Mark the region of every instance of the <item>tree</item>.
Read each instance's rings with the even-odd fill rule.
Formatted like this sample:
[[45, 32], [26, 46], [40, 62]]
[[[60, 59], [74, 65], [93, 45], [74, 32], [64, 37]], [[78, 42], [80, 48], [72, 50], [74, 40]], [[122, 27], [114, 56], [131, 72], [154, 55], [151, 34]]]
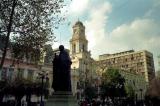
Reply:
[[146, 95], [146, 99], [145, 97], [146, 101], [147, 103], [148, 101], [148, 106], [152, 105], [155, 106], [159, 106], [160, 104], [159, 100], [160, 102], [160, 78], [158, 77], [156, 77], [153, 79], [152, 80], [150, 83], [149, 87], [147, 88]]
[[0, 81], [0, 105], [1, 105], [3, 98], [5, 94], [5, 89], [7, 85], [8, 87], [8, 82], [6, 81]]
[[6, 80], [5, 81], [1, 81], [0, 84], [0, 103], [1, 105], [4, 96], [7, 95], [14, 95], [15, 97], [16, 102], [16, 106], [21, 106], [21, 100], [22, 98], [25, 94], [25, 85], [24, 87], [25, 83], [24, 85], [24, 80], [18, 80], [20, 81], [17, 80], [13, 82], [10, 82]]
[[125, 95], [125, 90], [124, 86], [125, 80], [121, 75], [122, 74], [120, 74], [118, 69], [113, 69], [112, 68], [105, 70], [105, 71], [102, 75], [102, 86], [101, 84], [103, 94], [104, 94], [103, 96], [118, 97], [124, 97]]
[[53, 56], [54, 58], [54, 53], [51, 45], [45, 45], [44, 48], [44, 50], [46, 53], [44, 61], [45, 64], [52, 64]]
[[0, 34], [0, 50], [3, 50], [4, 46], [4, 43], [6, 42], [4, 42], [6, 38], [5, 37], [5, 36]]
[[89, 83], [87, 84], [86, 85], [86, 86], [84, 90], [85, 96], [87, 98], [91, 100], [93, 100], [91, 99], [96, 97], [96, 88]]
[[15, 96], [16, 104], [16, 106], [21, 106], [21, 99], [22, 99], [24, 95], [26, 95], [26, 99], [28, 106], [30, 106], [31, 100], [31, 95], [36, 94], [34, 95], [41, 96], [39, 95], [43, 93], [43, 95], [48, 96], [48, 83], [47, 81], [44, 85], [44, 88], [42, 92], [42, 86], [41, 82], [35, 81], [37, 82], [30, 81], [30, 80], [15, 78], [17, 79], [13, 82], [3, 81], [0, 82], [0, 103], [1, 105], [4, 96], [7, 95], [11, 95]]
[[97, 61], [96, 64], [95, 64], [98, 70], [98, 74], [101, 75], [102, 75], [103, 71], [104, 73], [105, 71], [108, 66], [107, 62], [104, 60], [99, 60], [101, 61]]
[[125, 86], [126, 93], [128, 98], [134, 99], [135, 95], [135, 92], [132, 86], [128, 84], [128, 85]]
[[157, 77], [153, 79], [150, 84], [148, 89], [147, 90], [147, 94], [146, 95], [150, 96], [152, 98], [156, 98], [160, 99], [160, 78], [158, 77]]
[[56, 37], [54, 36], [53, 35], [53, 28], [57, 28], [58, 24], [64, 20], [63, 16], [58, 15], [61, 13], [61, 9], [64, 5], [64, 1], [62, 0], [0, 0], [0, 35], [4, 35], [6, 36], [4, 48], [2, 49], [3, 53], [0, 65], [0, 69], [2, 69], [4, 62], [10, 38], [11, 33], [12, 34], [12, 38], [11, 39], [15, 44], [16, 45], [20, 45], [21, 49], [20, 50], [24, 52], [26, 57], [27, 57], [31, 54], [28, 53], [36, 53], [32, 50], [38, 50], [43, 47], [45, 43]]
[[25, 94], [25, 85], [23, 81], [21, 80], [22, 81], [18, 80], [16, 81], [15, 82], [13, 88], [14, 91], [13, 94], [15, 96], [16, 102], [17, 105], [15, 106], [21, 106], [21, 100]]

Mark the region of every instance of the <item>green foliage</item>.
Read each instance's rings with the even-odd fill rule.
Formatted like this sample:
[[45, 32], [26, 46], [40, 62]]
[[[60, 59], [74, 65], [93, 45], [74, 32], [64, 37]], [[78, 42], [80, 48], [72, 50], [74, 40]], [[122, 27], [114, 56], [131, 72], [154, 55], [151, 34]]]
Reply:
[[0, 83], [0, 100], [2, 100], [3, 96], [6, 95], [11, 95], [15, 96], [16, 100], [19, 101], [20, 101], [25, 94], [27, 97], [27, 101], [30, 102], [31, 96], [33, 94], [38, 95], [36, 96], [40, 96], [42, 93], [46, 96], [48, 96], [49, 90], [48, 92], [48, 87], [46, 83], [45, 84], [43, 88], [43, 89], [42, 91], [42, 86], [41, 82], [34, 82], [29, 80], [16, 78], [14, 82], [2, 81]]
[[14, 50], [15, 55], [21, 55], [17, 58], [23, 57], [24, 53], [28, 60], [29, 55], [34, 54], [33, 57], [37, 56], [35, 60], [40, 57], [41, 53], [40, 49], [43, 48], [44, 45], [50, 41], [55, 39], [55, 37], [53, 34], [53, 30], [58, 27], [59, 24], [63, 21], [64, 21], [64, 16], [61, 15], [61, 10], [64, 6], [64, 1], [62, 0], [0, 0], [0, 35], [5, 35], [6, 37], [5, 41], [3, 57], [1, 61], [0, 68], [2, 68], [7, 50], [10, 37], [10, 33], [12, 36], [11, 40], [15, 43], [14, 44], [13, 49], [17, 45], [16, 50]]
[[106, 84], [111, 83], [114, 85], [121, 84], [119, 85], [123, 85], [125, 81], [125, 79], [120, 75], [122, 74], [120, 74], [118, 69], [109, 69], [105, 71], [106, 72], [102, 74], [102, 83]]
[[128, 98], [134, 98], [135, 96], [135, 92], [132, 86], [130, 85], [126, 85], [125, 87], [126, 93]]
[[92, 86], [90, 85], [92, 84], [85, 84], [87, 85], [84, 92], [85, 92], [85, 96], [90, 99], [94, 98], [95, 96], [96, 98], [96, 88]]
[[109, 69], [105, 71], [102, 75], [102, 83], [101, 88], [102, 86], [102, 92], [104, 95], [105, 96], [117, 97], [118, 95], [118, 97], [125, 96], [125, 90], [124, 86], [125, 80], [121, 75], [122, 74], [120, 74], [118, 69]]
[[[48, 34], [52, 33], [51, 32], [51, 26], [55, 28], [60, 22], [60, 21], [64, 20], [64, 17], [59, 16], [61, 12], [61, 7], [62, 9], [64, 5], [63, 0], [31, 0], [1, 0], [0, 3], [0, 18], [1, 26], [0, 33], [6, 33], [7, 31], [7, 26], [9, 23], [10, 16], [12, 7], [13, 7], [13, 1], [15, 1], [15, 8], [12, 23], [13, 23], [12, 26], [11, 33], [12, 31], [14, 35], [18, 34], [22, 37], [30, 38], [25, 40], [28, 41], [36, 41], [34, 42], [36, 43], [32, 42], [33, 45], [39, 42], [36, 40], [40, 40], [44, 38], [47, 40], [46, 38], [49, 38]], [[39, 36], [39, 35], [43, 35], [44, 36]], [[23, 42], [25, 42], [24, 40]]]
[[44, 48], [45, 53], [46, 51], [46, 55], [44, 61], [45, 64], [52, 64], [52, 62], [54, 55], [53, 50], [51, 45], [45, 45]]
[[12, 56], [14, 59], [19, 61], [25, 58], [28, 62], [31, 62], [37, 64], [41, 61], [42, 57], [44, 54], [44, 50], [41, 48], [34, 48], [32, 47], [28, 48], [24, 45], [21, 45], [14, 42], [13, 44], [12, 42], [12, 53], [13, 55]]

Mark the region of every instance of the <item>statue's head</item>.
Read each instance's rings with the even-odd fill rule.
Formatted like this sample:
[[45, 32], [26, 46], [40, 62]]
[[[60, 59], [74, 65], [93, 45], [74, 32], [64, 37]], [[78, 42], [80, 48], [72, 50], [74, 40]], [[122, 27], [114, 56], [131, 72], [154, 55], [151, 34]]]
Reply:
[[64, 50], [64, 46], [62, 45], [60, 45], [59, 48], [60, 51], [63, 51]]

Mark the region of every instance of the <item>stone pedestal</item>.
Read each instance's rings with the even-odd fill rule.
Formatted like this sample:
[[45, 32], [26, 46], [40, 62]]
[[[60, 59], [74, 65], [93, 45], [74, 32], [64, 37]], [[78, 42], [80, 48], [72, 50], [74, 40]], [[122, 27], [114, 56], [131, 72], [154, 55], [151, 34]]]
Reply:
[[46, 106], [78, 106], [78, 103], [74, 96], [73, 96], [71, 92], [58, 92], [54, 93], [51, 97], [50, 96], [46, 104]]

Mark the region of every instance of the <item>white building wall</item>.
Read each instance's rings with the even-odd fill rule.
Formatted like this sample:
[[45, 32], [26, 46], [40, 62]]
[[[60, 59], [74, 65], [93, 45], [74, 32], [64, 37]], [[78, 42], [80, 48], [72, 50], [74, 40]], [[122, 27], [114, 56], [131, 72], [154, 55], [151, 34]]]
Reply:
[[24, 69], [24, 78], [27, 79], [28, 74], [28, 70], [26, 69]]

